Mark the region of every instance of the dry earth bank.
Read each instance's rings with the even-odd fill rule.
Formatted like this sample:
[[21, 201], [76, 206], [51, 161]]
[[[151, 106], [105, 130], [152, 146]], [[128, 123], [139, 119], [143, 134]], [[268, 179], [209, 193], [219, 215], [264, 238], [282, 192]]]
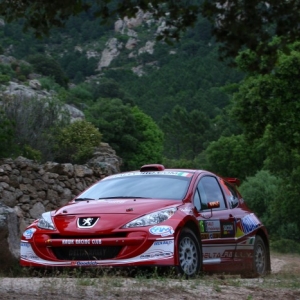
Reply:
[[128, 278], [116, 276], [104, 276], [96, 278], [81, 276], [76, 278], [60, 275], [58, 278], [53, 275], [49, 277], [20, 277], [16, 278], [0, 277], [0, 299], [6, 300], [19, 299], [41, 300], [52, 299], [130, 299], [134, 300], [161, 299], [187, 300], [192, 299], [223, 299], [238, 300], [242, 299], [249, 300], [275, 299], [300, 300], [300, 255], [272, 254], [271, 256], [272, 270], [271, 274], [263, 278], [247, 279], [243, 279], [238, 276], [221, 275], [215, 276], [206, 276], [188, 280], [182, 279], [174, 279], [161, 277], [148, 279], [144, 276], [132, 278]]

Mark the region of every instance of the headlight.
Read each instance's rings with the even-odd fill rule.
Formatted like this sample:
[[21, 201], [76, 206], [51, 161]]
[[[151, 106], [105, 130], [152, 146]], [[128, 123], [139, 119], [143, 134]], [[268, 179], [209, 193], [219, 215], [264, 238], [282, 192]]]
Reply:
[[47, 213], [43, 213], [41, 217], [38, 221], [37, 227], [44, 229], [54, 230], [56, 229], [53, 223], [51, 216], [51, 212], [45, 212]]
[[173, 216], [177, 209], [178, 208], [172, 208], [166, 209], [151, 213], [144, 216], [136, 219], [130, 222], [123, 226], [123, 228], [139, 227], [153, 225], [160, 223], [168, 219], [172, 216]]

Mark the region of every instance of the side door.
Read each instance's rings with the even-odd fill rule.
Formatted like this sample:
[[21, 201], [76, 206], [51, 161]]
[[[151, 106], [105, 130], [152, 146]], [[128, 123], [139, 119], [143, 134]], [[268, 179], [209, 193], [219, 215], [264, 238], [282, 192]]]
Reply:
[[[229, 271], [235, 271], [234, 260], [236, 245], [236, 241], [235, 237], [236, 233], [235, 219], [231, 213], [223, 191], [217, 177], [210, 175], [205, 175], [199, 179], [193, 200], [196, 211], [197, 219], [199, 223], [202, 243], [203, 265], [203, 269], [207, 271], [220, 271], [224, 270]], [[207, 204], [210, 202], [218, 202], [220, 203], [219, 207], [210, 209]]]

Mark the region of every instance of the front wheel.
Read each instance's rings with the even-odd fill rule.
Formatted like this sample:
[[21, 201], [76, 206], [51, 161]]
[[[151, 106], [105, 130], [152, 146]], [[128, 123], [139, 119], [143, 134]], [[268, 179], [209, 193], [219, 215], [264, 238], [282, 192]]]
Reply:
[[202, 263], [202, 252], [198, 241], [194, 233], [188, 228], [184, 228], [180, 233], [178, 241], [178, 250], [179, 266], [178, 268], [180, 273], [188, 276], [192, 276], [196, 275], [199, 271], [201, 267]]
[[254, 274], [260, 276], [260, 275], [264, 275], [267, 273], [268, 255], [267, 250], [265, 244], [263, 240], [260, 236], [256, 236], [255, 239], [254, 249], [253, 264]]

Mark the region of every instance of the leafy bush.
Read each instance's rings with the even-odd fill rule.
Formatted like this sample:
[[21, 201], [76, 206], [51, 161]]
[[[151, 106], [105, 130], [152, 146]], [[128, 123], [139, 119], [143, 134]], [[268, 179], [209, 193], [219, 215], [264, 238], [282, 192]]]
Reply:
[[66, 162], [75, 163], [85, 163], [91, 156], [95, 147], [99, 146], [101, 139], [102, 135], [96, 127], [90, 123], [84, 120], [80, 121], [76, 121], [65, 127], [60, 130], [56, 136], [55, 155], [56, 161], [66, 163]]
[[51, 90], [58, 91], [61, 89], [60, 85], [56, 83], [54, 79], [51, 77], [43, 77], [38, 79], [41, 84], [41, 88], [46, 90], [49, 91]]
[[28, 78], [29, 74], [33, 72], [33, 68], [32, 65], [23, 63], [21, 63], [20, 66], [20, 74], [26, 76], [24, 77]]
[[3, 84], [8, 84], [10, 80], [10, 76], [6, 75], [0, 74], [0, 83]]
[[34, 70], [39, 73], [45, 76], [53, 77], [56, 83], [66, 88], [67, 86], [68, 80], [64, 72], [58, 62], [54, 59], [48, 56], [39, 54], [35, 54], [37, 55], [31, 56], [27, 59], [33, 66]]
[[29, 159], [37, 161], [41, 161], [42, 157], [42, 153], [38, 150], [34, 149], [30, 146], [25, 144], [22, 150], [22, 156], [23, 156]]
[[300, 254], [300, 243], [297, 242], [293, 240], [287, 239], [280, 239], [273, 241], [271, 239], [271, 241], [270, 245], [272, 250], [282, 253], [296, 253]]

